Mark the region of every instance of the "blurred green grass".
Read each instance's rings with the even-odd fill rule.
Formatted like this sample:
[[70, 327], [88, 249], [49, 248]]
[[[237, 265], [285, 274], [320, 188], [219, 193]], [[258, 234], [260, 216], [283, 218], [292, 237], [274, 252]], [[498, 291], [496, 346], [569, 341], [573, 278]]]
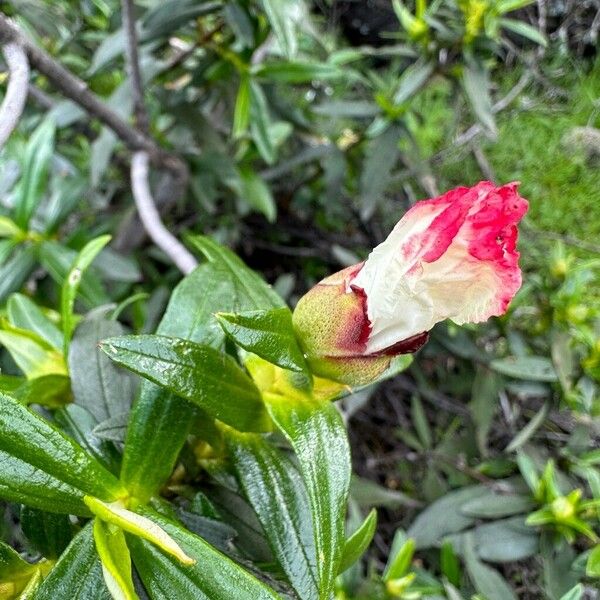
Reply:
[[[564, 91], [565, 95], [555, 93], [538, 85], [531, 85], [513, 105], [497, 117], [499, 135], [496, 143], [480, 136], [479, 141], [498, 182], [521, 181], [520, 193], [530, 200], [529, 220], [535, 227], [572, 236], [595, 243], [600, 233], [600, 167], [585, 161], [584, 153], [575, 153], [562, 144], [563, 137], [575, 126], [600, 127], [600, 59], [584, 71], [578, 64], [564, 63], [552, 69], [561, 75], [551, 80]], [[443, 148], [452, 127], [453, 112], [449, 98], [451, 91], [448, 86], [441, 85], [427, 91], [421, 99], [421, 121], [413, 130], [425, 152], [433, 154]], [[440, 190], [459, 185], [470, 185], [484, 177], [471, 152], [450, 151], [436, 168], [436, 175], [440, 181]], [[502, 83], [503, 92], [507, 92], [519, 76], [512, 72]]]

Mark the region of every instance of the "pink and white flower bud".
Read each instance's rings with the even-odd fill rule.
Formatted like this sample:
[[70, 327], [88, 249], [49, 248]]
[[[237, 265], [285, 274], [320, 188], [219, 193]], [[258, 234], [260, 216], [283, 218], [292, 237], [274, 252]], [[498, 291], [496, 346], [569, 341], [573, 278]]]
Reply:
[[352, 385], [361, 385], [373, 380], [386, 369], [393, 355], [416, 352], [427, 340], [429, 330], [438, 322], [449, 319], [458, 324], [481, 322], [504, 313], [521, 284], [521, 272], [518, 265], [519, 254], [516, 249], [517, 224], [527, 211], [528, 202], [517, 194], [517, 182], [498, 187], [489, 182], [481, 182], [472, 188], [458, 187], [437, 198], [418, 202], [406, 213], [385, 241], [374, 249], [365, 262], [345, 269], [321, 281], [300, 300], [294, 312], [294, 326], [315, 374]]

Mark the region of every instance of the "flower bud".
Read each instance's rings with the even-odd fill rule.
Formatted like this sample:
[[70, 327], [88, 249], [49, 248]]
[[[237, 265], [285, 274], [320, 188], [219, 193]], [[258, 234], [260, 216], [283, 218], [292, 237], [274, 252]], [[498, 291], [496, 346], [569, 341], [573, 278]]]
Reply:
[[387, 368], [393, 355], [416, 352], [427, 340], [429, 331], [435, 324], [448, 318], [458, 324], [483, 321], [491, 316], [503, 314], [522, 283], [516, 248], [517, 224], [527, 210], [527, 201], [518, 195], [516, 183], [498, 187], [489, 182], [482, 182], [471, 188], [456, 188], [437, 198], [418, 202], [408, 211], [385, 241], [373, 250], [366, 261], [343, 270], [323, 280], [301, 298], [294, 312], [293, 323], [310, 365], [316, 375], [351, 385], [362, 385], [374, 380]]

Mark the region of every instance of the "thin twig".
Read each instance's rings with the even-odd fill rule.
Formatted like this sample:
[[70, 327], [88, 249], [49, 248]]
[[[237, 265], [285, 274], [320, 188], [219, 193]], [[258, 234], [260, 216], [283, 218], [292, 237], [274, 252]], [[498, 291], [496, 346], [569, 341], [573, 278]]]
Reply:
[[137, 38], [135, 22], [134, 9], [132, 0], [121, 0], [122, 14], [122, 23], [125, 34], [126, 42], [125, 46], [127, 71], [131, 82], [134, 108], [135, 122], [138, 129], [148, 135], [149, 129], [149, 120], [144, 101], [143, 88], [138, 55]]
[[27, 98], [29, 74], [29, 65], [25, 51], [18, 43], [10, 42], [3, 45], [2, 52], [10, 73], [9, 79], [5, 96], [2, 104], [0, 108], [0, 148], [3, 147], [20, 120], [25, 104]]
[[181, 160], [165, 151], [151, 138], [130, 125], [89, 90], [86, 83], [66, 69], [47, 53], [24, 36], [17, 26], [4, 15], [0, 13], [0, 43], [14, 42], [22, 46], [26, 53], [30, 64], [46, 77], [59, 91], [82, 107], [92, 115], [96, 117], [116, 133], [118, 137], [128, 145], [131, 150], [144, 150], [149, 154], [153, 161], [170, 169], [177, 169]]
[[55, 105], [52, 97], [33, 83], [29, 83], [28, 88], [28, 97], [36, 103], [45, 110], [51, 110]]
[[138, 212], [143, 225], [149, 236], [158, 247], [169, 257], [182, 273], [189, 274], [198, 264], [196, 260], [189, 252], [166, 228], [161, 219], [150, 190], [149, 179], [149, 154], [143, 151], [133, 153], [131, 165], [131, 182], [133, 194]]

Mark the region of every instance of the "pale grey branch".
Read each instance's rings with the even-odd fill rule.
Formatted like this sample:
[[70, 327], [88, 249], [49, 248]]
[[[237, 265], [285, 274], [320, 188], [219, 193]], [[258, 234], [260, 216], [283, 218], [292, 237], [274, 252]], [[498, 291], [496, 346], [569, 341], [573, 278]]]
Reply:
[[4, 146], [11, 134], [18, 124], [24, 108], [28, 92], [29, 70], [29, 64], [26, 53], [20, 44], [13, 42], [8, 42], [1, 49], [9, 71], [9, 78], [6, 93], [2, 104], [0, 108], [0, 148]]
[[139, 151], [132, 154], [131, 171], [131, 182], [133, 194], [140, 219], [150, 238], [174, 263], [182, 273], [189, 274], [198, 264], [196, 260], [188, 250], [166, 228], [162, 221], [151, 193], [149, 181], [149, 155], [144, 151]]

